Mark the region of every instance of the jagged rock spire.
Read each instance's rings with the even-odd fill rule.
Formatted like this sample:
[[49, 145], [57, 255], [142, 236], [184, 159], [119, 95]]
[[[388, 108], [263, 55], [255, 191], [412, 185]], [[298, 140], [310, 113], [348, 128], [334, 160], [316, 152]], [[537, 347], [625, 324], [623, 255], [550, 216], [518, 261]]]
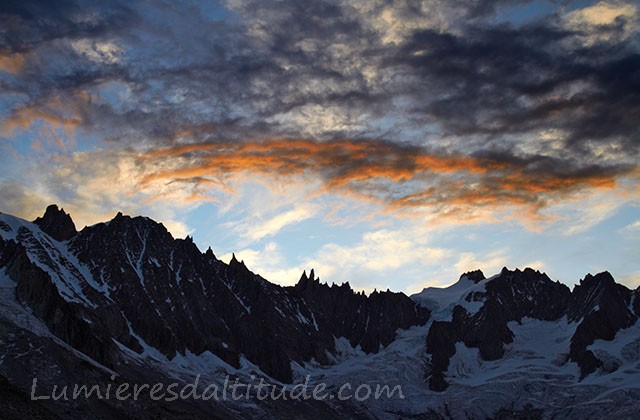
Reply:
[[53, 238], [59, 241], [64, 241], [70, 239], [77, 234], [77, 231], [74, 223], [71, 217], [61, 207], [60, 210], [56, 204], [50, 204], [47, 208], [43, 216], [36, 219], [34, 221], [40, 228], [43, 231]]
[[211, 247], [209, 246], [205, 252], [205, 255], [210, 258], [214, 258], [215, 259], [216, 257]]

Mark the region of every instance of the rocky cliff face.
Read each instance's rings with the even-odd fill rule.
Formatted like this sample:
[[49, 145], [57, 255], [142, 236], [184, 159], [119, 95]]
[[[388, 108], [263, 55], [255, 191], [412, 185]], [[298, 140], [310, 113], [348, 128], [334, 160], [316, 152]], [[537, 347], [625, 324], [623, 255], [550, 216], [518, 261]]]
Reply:
[[239, 367], [241, 357], [245, 357], [275, 379], [285, 382], [292, 381], [292, 363], [302, 364], [313, 359], [320, 363], [329, 363], [329, 355], [335, 351], [335, 338], [344, 337], [367, 352], [375, 352], [392, 341], [397, 329], [423, 324], [428, 320], [429, 312], [402, 294], [386, 292], [366, 296], [353, 292], [348, 285], [330, 287], [304, 275], [296, 287], [280, 287], [253, 273], [234, 257], [229, 264], [219, 261], [210, 249], [203, 254], [190, 239], [174, 239], [162, 225], [143, 217], [131, 218], [120, 213], [110, 221], [76, 231], [69, 216], [55, 206], [50, 206], [43, 217], [32, 224], [7, 216], [2, 226], [2, 266], [17, 284], [17, 297], [49, 326], [54, 334], [107, 366], [112, 366], [120, 345], [140, 354], [157, 352], [170, 360], [178, 355], [212, 353], [233, 366]]
[[72, 238], [77, 233], [75, 225], [70, 215], [65, 212], [64, 209], [59, 209], [54, 203], [53, 205], [48, 206], [43, 216], [35, 219], [33, 223], [37, 224], [43, 232], [47, 233], [52, 238], [58, 241], [65, 241]]
[[307, 306], [318, 316], [316, 321], [320, 329], [330, 331], [336, 337], [347, 337], [354, 348], [359, 346], [365, 353], [373, 353], [378, 351], [381, 346], [387, 346], [395, 337], [396, 328], [406, 329], [415, 324], [417, 319], [426, 321], [429, 317], [429, 310], [412, 303], [411, 299], [402, 293], [384, 292], [375, 291], [368, 296], [363, 293], [355, 293], [348, 283], [330, 286], [320, 283], [312, 270], [309, 277], [304, 274], [293, 289], [293, 293], [303, 299]]
[[[608, 272], [587, 276], [571, 291], [564, 285], [550, 280], [545, 274], [530, 269], [510, 271], [504, 267], [500, 274], [490, 279], [477, 281], [485, 290], [475, 290], [461, 297], [461, 303], [454, 307], [449, 320], [434, 321], [427, 336], [426, 349], [428, 356], [427, 374], [430, 389], [442, 392], [448, 385], [445, 376], [451, 358], [456, 352], [455, 344], [460, 342], [469, 348], [477, 348], [482, 360], [490, 361], [503, 358], [505, 346], [513, 342], [513, 333], [507, 325], [511, 322], [521, 322], [524, 317], [545, 321], [555, 321], [566, 317], [568, 324], [575, 324], [575, 329], [568, 352], [569, 360], [578, 364], [582, 378], [593, 372], [603, 364], [587, 347], [597, 340], [612, 340], [617, 332], [634, 324], [637, 320], [634, 297], [638, 291], [633, 292], [624, 286], [617, 284]], [[472, 312], [466, 308], [463, 302], [479, 302]], [[423, 294], [417, 301], [426, 299]]]
[[83, 315], [83, 309], [75, 303], [66, 301], [59, 293], [57, 288], [46, 272], [30, 261], [26, 251], [20, 244], [2, 242], [0, 238], [0, 260], [7, 260], [6, 272], [17, 283], [16, 296], [19, 301], [32, 310], [35, 315], [44, 321], [52, 333], [56, 335], [73, 347], [91, 356], [97, 361], [106, 366], [113, 366], [117, 351], [116, 347], [105, 329], [97, 326], [91, 326]]
[[480, 275], [475, 275], [476, 283], [484, 284], [484, 290], [471, 292], [462, 298], [468, 302], [477, 302], [479, 307], [474, 313], [459, 304], [454, 307], [450, 321], [434, 321], [427, 337], [426, 350], [430, 357], [429, 385], [432, 390], [443, 391], [447, 385], [444, 379], [444, 373], [448, 368], [449, 360], [455, 352], [455, 342], [463, 342], [467, 347], [478, 348], [480, 356], [485, 360], [496, 360], [504, 355], [504, 345], [512, 342], [514, 336], [507, 325], [511, 321], [519, 321], [524, 317], [548, 320], [558, 319], [565, 313], [568, 304], [570, 293], [568, 288], [560, 283], [551, 281], [545, 274], [530, 269], [510, 271], [504, 268], [499, 275], [489, 280], [482, 280]]
[[593, 276], [588, 274], [573, 290], [567, 313], [570, 321], [580, 322], [571, 341], [570, 358], [579, 365], [583, 377], [595, 371], [603, 363], [587, 347], [598, 339], [611, 341], [619, 330], [632, 326], [638, 319], [631, 304], [634, 293], [622, 285], [616, 284], [612, 276], [607, 271]]

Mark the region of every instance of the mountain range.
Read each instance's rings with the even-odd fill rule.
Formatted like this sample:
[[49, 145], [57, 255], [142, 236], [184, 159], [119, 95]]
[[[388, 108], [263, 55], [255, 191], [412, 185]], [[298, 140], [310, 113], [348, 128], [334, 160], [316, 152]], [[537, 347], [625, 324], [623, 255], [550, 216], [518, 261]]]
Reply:
[[[531, 268], [502, 271], [488, 279], [481, 271], [466, 272], [450, 288], [427, 288], [412, 296], [386, 291], [368, 294], [354, 291], [348, 283], [328, 285], [317, 278], [313, 270], [303, 273], [295, 286], [285, 287], [269, 282], [234, 256], [228, 264], [218, 259], [211, 249], [201, 252], [190, 237], [175, 240], [163, 225], [145, 217], [131, 217], [118, 213], [112, 220], [77, 230], [71, 216], [53, 204], [32, 222], [0, 212], [0, 411], [4, 418], [377, 418], [573, 418], [598, 417], [636, 418], [640, 411], [640, 288], [632, 290], [616, 282], [608, 272], [587, 275], [572, 289]], [[354, 391], [383, 384], [401, 391], [388, 398], [262, 399], [255, 395], [239, 399], [197, 399], [155, 400], [146, 391], [139, 399], [77, 398], [46, 398], [65, 384], [97, 384], [103, 388], [125, 384], [195, 384], [201, 392], [209, 383], [221, 387], [230, 381], [256, 385], [261, 382], [283, 389], [323, 384], [332, 396], [346, 384]]]

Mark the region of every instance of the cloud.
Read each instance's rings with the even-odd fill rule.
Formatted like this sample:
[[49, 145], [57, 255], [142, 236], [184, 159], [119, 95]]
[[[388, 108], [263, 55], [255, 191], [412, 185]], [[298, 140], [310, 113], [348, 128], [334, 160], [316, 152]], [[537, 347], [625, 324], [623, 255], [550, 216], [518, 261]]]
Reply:
[[[380, 285], [393, 285], [393, 290], [406, 290], [406, 286], [419, 279], [421, 287], [430, 280], [434, 270], [441, 270], [455, 255], [453, 251], [430, 244], [428, 229], [421, 225], [409, 223], [410, 229], [398, 225], [384, 229], [368, 230], [354, 238], [353, 243], [343, 235], [339, 235], [338, 242], [325, 243], [309, 253], [299, 254], [299, 246], [295, 246], [293, 252], [284, 248], [277, 240], [267, 242], [259, 247], [248, 247], [235, 252], [236, 258], [244, 261], [249, 268], [271, 281], [284, 285], [293, 285], [298, 281], [303, 271], [313, 269], [322, 281], [338, 284], [349, 282], [354, 289], [370, 292], [375, 288], [381, 289]], [[230, 261], [232, 253], [228, 252], [219, 257], [222, 261]]]
[[96, 42], [89, 39], [81, 39], [76, 41], [72, 41], [71, 46], [76, 52], [85, 56], [91, 61], [102, 64], [114, 64], [122, 62], [123, 49], [120, 46], [113, 42]]
[[44, 122], [54, 129], [59, 128], [63, 129], [67, 135], [72, 135], [73, 132], [83, 121], [82, 103], [86, 103], [86, 96], [80, 94], [73, 97], [59, 96], [52, 96], [41, 102], [25, 104], [15, 107], [12, 111], [11, 115], [3, 119], [0, 130], [0, 134], [4, 136], [10, 136], [14, 134], [16, 130], [27, 130], [36, 125], [37, 121]]
[[[569, 150], [575, 167], [592, 167], [606, 154], [611, 165], [635, 165], [638, 156], [637, 115], [640, 105], [633, 88], [638, 84], [638, 48], [632, 37], [610, 38], [595, 46], [572, 43], [583, 31], [569, 22], [624, 22], [628, 28], [637, 9], [630, 3], [600, 3], [565, 15], [556, 13], [526, 25], [497, 24], [491, 19], [499, 8], [528, 2], [491, 0], [470, 2], [437, 1], [313, 2], [227, 1], [227, 21], [212, 20], [195, 4], [177, 10], [160, 2], [99, 3], [66, 1], [53, 9], [47, 2], [31, 1], [0, 10], [5, 20], [15, 22], [5, 33], [2, 57], [13, 57], [27, 52], [31, 58], [18, 66], [8, 62], [17, 75], [1, 88], [29, 98], [12, 109], [43, 109], [56, 97], [72, 98], [81, 93], [92, 99], [79, 104], [83, 116], [72, 119], [93, 135], [131, 147], [175, 145], [186, 142], [218, 142], [300, 137], [316, 140], [375, 139], [445, 148], [452, 154], [501, 154], [530, 160], [544, 156], [562, 160]], [[562, 133], [552, 150], [539, 146], [544, 131]]]
[[596, 4], [573, 11], [563, 16], [565, 26], [580, 33], [579, 36], [584, 45], [591, 45], [600, 42], [606, 42], [618, 39], [623, 39], [627, 38], [638, 31], [638, 25], [640, 22], [640, 16], [637, 5], [630, 2], [620, 1], [601, 1]]
[[573, 24], [579, 25], [583, 24], [595, 26], [602, 26], [613, 25], [619, 20], [625, 18], [632, 18], [637, 17], [638, 9], [636, 5], [630, 3], [619, 1], [601, 1], [591, 6], [576, 10], [567, 14], [566, 17], [567, 21]]
[[[197, 205], [191, 201], [192, 192], [184, 190], [174, 185], [165, 185], [155, 189], [139, 190], [139, 184], [144, 175], [145, 169], [139, 166], [134, 155], [120, 151], [99, 151], [81, 152], [75, 151], [59, 157], [55, 163], [48, 162], [48, 156], [17, 163], [20, 169], [15, 173], [7, 176], [0, 181], [0, 201], [4, 203], [2, 211], [6, 211], [21, 217], [32, 219], [41, 214], [48, 204], [57, 203], [70, 213], [79, 227], [109, 220], [119, 211], [134, 215], [143, 214], [164, 223], [167, 228], [177, 237], [183, 237], [192, 231], [184, 221], [185, 213]], [[155, 200], [159, 197], [164, 198], [160, 204]], [[46, 172], [41, 169], [46, 164]]]
[[631, 223], [623, 228], [622, 229], [623, 232], [635, 232], [640, 231], [640, 220], [634, 221], [636, 222]]
[[51, 198], [33, 190], [32, 186], [28, 186], [17, 182], [5, 181], [0, 181], [0, 197], [3, 204], [1, 211], [10, 214], [19, 215], [29, 220], [32, 220], [41, 215], [48, 204], [52, 202]]
[[135, 21], [137, 15], [132, 9], [116, 2], [110, 3], [109, 7], [103, 7], [100, 2], [86, 1], [61, 0], [53, 4], [46, 1], [26, 0], [18, 2], [4, 2], [0, 9], [0, 17], [5, 23], [6, 27], [0, 40], [0, 50], [15, 52], [27, 52], [35, 49], [42, 44], [65, 38], [88, 37], [97, 37], [107, 32], [123, 28]]
[[545, 23], [536, 23], [522, 28], [507, 26], [478, 26], [461, 35], [424, 31], [415, 34], [397, 54], [396, 60], [407, 65], [407, 76], [415, 76], [414, 92], [428, 91], [432, 94], [422, 99], [415, 96], [410, 111], [424, 122], [438, 122], [446, 133], [461, 136], [467, 149], [506, 153], [517, 156], [519, 146], [539, 142], [536, 134], [542, 130], [563, 130], [566, 134], [562, 150], [569, 151], [584, 164], [595, 160], [594, 149], [603, 144], [620, 144], [634, 156], [638, 153], [635, 130], [630, 119], [640, 108], [639, 98], [628, 94], [628, 86], [638, 84], [634, 75], [638, 62], [637, 46], [627, 41], [612, 42], [609, 48], [574, 46], [567, 42], [575, 34], [556, 25]]
[[[563, 227], [573, 234], [590, 228], [634, 197], [621, 184], [637, 186], [639, 173], [640, 65], [636, 5], [630, 2], [601, 2], [566, 13], [561, 6], [525, 24], [494, 19], [500, 12], [528, 1], [486, 0], [463, 2], [450, 0], [302, 1], [230, 0], [209, 9], [197, 2], [177, 7], [169, 2], [66, 0], [55, 2], [27, 0], [0, 4], [0, 93], [6, 98], [0, 106], [2, 141], [15, 147], [26, 162], [21, 167], [2, 155], [2, 165], [13, 168], [3, 179], [4, 197], [23, 196], [25, 212], [39, 199], [72, 203], [83, 222], [97, 221], [117, 210], [156, 213], [182, 234], [189, 230], [180, 214], [207, 202], [216, 202], [223, 215], [238, 210], [251, 182], [272, 186], [273, 191], [254, 206], [228, 227], [252, 244], [274, 236], [288, 226], [319, 216], [334, 221], [394, 216], [409, 217], [428, 223], [521, 222], [531, 226]], [[303, 203], [333, 200], [348, 208], [332, 215], [328, 205], [311, 208]], [[602, 205], [588, 197], [607, 197]]]
[[24, 63], [25, 58], [23, 54], [17, 53], [12, 53], [14, 54], [0, 55], [0, 71], [4, 71], [6, 72], [15, 74], [20, 72]]
[[637, 180], [629, 182], [620, 182], [617, 188], [609, 190], [592, 190], [576, 194], [573, 200], [559, 201], [550, 206], [542, 212], [544, 216], [539, 222], [547, 230], [551, 230], [569, 236], [578, 234], [587, 231], [615, 214], [625, 205], [640, 200], [640, 195], [634, 185]]
[[497, 249], [481, 254], [466, 252], [461, 254], [454, 266], [457, 272], [461, 274], [467, 272], [480, 269], [488, 276], [492, 275], [499, 272], [501, 268], [509, 264], [509, 256], [506, 249]]
[[[307, 178], [323, 180], [315, 194], [344, 194], [361, 200], [384, 205], [392, 212], [415, 208], [437, 217], [473, 218], [477, 209], [486, 208], [500, 212], [513, 207], [523, 209], [534, 219], [542, 217], [539, 211], [548, 205], [573, 196], [583, 190], [611, 190], [617, 186], [617, 178], [629, 169], [594, 165], [584, 168], [572, 168], [573, 163], [546, 157], [527, 159], [497, 154], [481, 156], [452, 155], [415, 146], [385, 141], [358, 140], [316, 141], [305, 139], [276, 139], [256, 142], [194, 143], [153, 150], [140, 154], [141, 161], [149, 165], [149, 170], [143, 179], [142, 186], [168, 184], [177, 179], [193, 185], [201, 185], [203, 179], [210, 179], [223, 184], [233, 184], [235, 178], [248, 174], [289, 178], [291, 182], [304, 183]], [[278, 230], [281, 224], [289, 220], [302, 221], [299, 210], [282, 215], [266, 223], [267, 231]], [[258, 226], [254, 226], [259, 237], [264, 236]]]
[[[362, 235], [359, 241], [351, 245], [342, 245], [335, 243], [329, 243], [322, 246], [312, 257], [305, 261], [303, 266], [308, 269], [314, 268], [317, 275], [326, 280], [338, 284], [348, 281], [357, 290], [370, 290], [377, 284], [385, 284], [396, 283], [402, 290], [407, 283], [415, 280], [419, 272], [425, 267], [439, 264], [444, 259], [450, 257], [451, 251], [430, 245], [423, 229], [417, 227], [411, 232], [405, 230], [383, 229], [367, 232]], [[408, 267], [412, 267], [411, 274], [401, 274]]]
[[279, 207], [276, 211], [271, 213], [266, 219], [254, 213], [249, 215], [246, 219], [235, 223], [229, 227], [233, 229], [243, 237], [253, 242], [257, 242], [266, 237], [274, 236], [284, 228], [289, 225], [298, 223], [302, 221], [307, 220], [315, 216], [316, 212], [310, 203], [303, 203], [292, 206], [294, 207], [286, 211], [286, 206]]
[[381, 43], [385, 45], [399, 45], [416, 30], [432, 29], [440, 31], [445, 31], [449, 29], [455, 19], [460, 17], [463, 12], [460, 8], [451, 3], [444, 1], [425, 1], [418, 3], [404, 0], [402, 1], [361, 1], [353, 2], [353, 7], [364, 27], [369, 27], [375, 33], [379, 34]]

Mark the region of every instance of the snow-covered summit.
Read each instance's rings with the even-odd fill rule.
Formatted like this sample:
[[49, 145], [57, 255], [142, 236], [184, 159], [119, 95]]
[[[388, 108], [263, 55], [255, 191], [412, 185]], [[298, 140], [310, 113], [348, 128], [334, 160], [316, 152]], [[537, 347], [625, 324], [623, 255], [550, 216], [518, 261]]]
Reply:
[[487, 281], [481, 271], [477, 271], [463, 274], [456, 283], [444, 288], [436, 287], [429, 287], [425, 288], [420, 292], [410, 296], [415, 302], [431, 310], [433, 319], [446, 319], [451, 316], [453, 309], [456, 305], [462, 305], [469, 313], [475, 313], [482, 306], [483, 302], [482, 298], [475, 300], [474, 296], [481, 296], [485, 291], [485, 285]]

